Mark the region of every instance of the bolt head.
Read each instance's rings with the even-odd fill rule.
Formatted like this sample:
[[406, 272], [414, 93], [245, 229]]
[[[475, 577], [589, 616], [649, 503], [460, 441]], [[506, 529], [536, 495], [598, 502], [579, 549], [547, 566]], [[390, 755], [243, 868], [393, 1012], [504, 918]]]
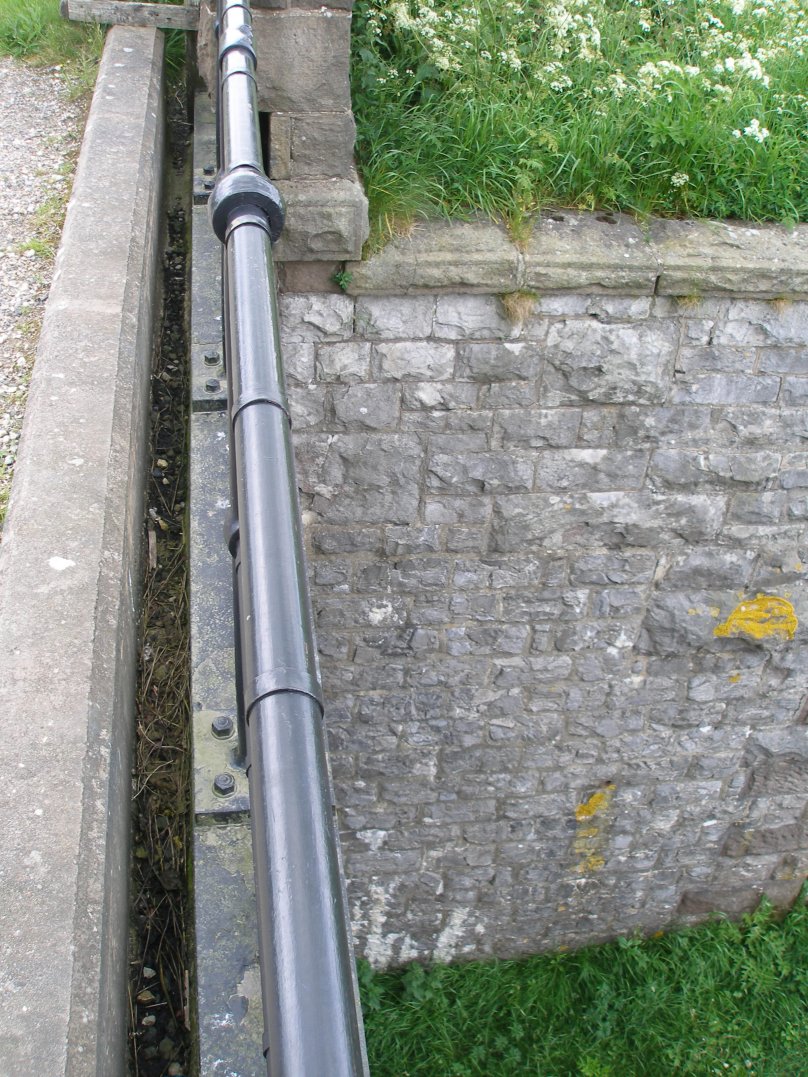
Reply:
[[219, 379], [215, 378], [208, 378], [205, 383], [205, 391], [209, 393], [215, 393], [219, 391], [221, 386]]
[[236, 786], [235, 779], [231, 773], [223, 772], [216, 775], [213, 782], [214, 791], [217, 795], [224, 796], [228, 796], [233, 794]]
[[212, 720], [211, 727], [214, 736], [221, 738], [225, 738], [231, 736], [234, 730], [234, 724], [229, 715], [221, 715], [216, 717]]
[[214, 366], [219, 364], [220, 356], [218, 351], [212, 350], [204, 353], [204, 361], [206, 365]]
[[215, 171], [215, 167], [211, 164], [208, 164], [203, 167], [203, 171], [204, 175], [208, 176], [213, 175]]
[[202, 181], [204, 190], [211, 191], [214, 187], [214, 181], [210, 179], [206, 179]]

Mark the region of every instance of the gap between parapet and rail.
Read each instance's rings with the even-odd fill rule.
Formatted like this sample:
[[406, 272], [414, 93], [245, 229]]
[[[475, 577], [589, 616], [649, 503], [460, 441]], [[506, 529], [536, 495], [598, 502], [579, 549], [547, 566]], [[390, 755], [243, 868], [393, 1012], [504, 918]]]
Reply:
[[127, 947], [131, 777], [144, 482], [151, 365], [156, 311], [163, 154], [163, 41], [157, 30], [116, 26], [107, 38], [44, 318], [0, 554], [0, 798], [5, 825], [0, 836], [0, 976], [4, 999], [0, 1014], [0, 1068], [5, 1077], [30, 1076], [114, 1077], [125, 1072]]

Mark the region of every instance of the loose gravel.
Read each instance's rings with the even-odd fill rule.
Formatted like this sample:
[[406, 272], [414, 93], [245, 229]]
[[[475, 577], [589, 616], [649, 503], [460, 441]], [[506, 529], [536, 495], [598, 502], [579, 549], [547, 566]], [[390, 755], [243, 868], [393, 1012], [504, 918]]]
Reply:
[[39, 69], [10, 58], [0, 58], [0, 273], [0, 528], [13, 470], [41, 321], [53, 273], [53, 246], [57, 244], [61, 210], [69, 197], [73, 169], [81, 138], [85, 104], [69, 100], [68, 89], [57, 68]]

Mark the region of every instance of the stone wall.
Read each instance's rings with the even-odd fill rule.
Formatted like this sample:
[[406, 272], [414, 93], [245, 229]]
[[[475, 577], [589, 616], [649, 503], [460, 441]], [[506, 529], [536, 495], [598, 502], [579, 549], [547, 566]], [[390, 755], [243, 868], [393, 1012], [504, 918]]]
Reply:
[[353, 294], [282, 295], [283, 332], [345, 860], [359, 949], [377, 964], [528, 953], [689, 921], [718, 909], [737, 915], [766, 892], [778, 903], [793, 900], [808, 869], [806, 699], [808, 455], [808, 305], [805, 301], [804, 233], [682, 225], [642, 234], [635, 224], [566, 215], [542, 224], [525, 252], [487, 225], [421, 228], [354, 270]]
[[[251, 17], [257, 61], [256, 74], [257, 108], [267, 118], [267, 172], [280, 191], [286, 204], [286, 220], [283, 234], [275, 250], [276, 260], [291, 264], [288, 271], [301, 277], [311, 278], [311, 262], [326, 263], [359, 257], [368, 232], [368, 204], [354, 166], [355, 125], [351, 105], [349, 74], [350, 54], [351, 0], [251, 0]], [[198, 70], [211, 95], [216, 85], [218, 43], [215, 31], [216, 0], [201, 0], [197, 50]], [[333, 264], [321, 278], [325, 280], [335, 268]]]

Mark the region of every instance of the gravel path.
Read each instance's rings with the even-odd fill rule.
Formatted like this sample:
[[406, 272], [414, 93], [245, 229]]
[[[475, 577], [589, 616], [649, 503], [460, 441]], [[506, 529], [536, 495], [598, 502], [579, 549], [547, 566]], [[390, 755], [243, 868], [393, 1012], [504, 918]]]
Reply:
[[60, 209], [69, 195], [74, 161], [80, 141], [85, 105], [68, 99], [67, 89], [57, 70], [36, 69], [10, 58], [0, 58], [0, 257], [0, 527], [11, 478], [40, 324], [52, 274], [52, 256], [47, 241], [59, 242], [54, 230], [60, 219]]

